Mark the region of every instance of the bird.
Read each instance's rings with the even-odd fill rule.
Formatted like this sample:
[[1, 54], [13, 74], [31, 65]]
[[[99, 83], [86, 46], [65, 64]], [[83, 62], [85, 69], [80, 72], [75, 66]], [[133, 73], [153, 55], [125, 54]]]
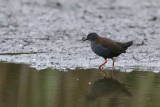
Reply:
[[84, 41], [89, 40], [90, 42], [92, 51], [99, 56], [103, 57], [105, 60], [105, 62], [99, 66], [100, 72], [101, 70], [104, 74], [105, 77], [106, 75], [106, 73], [100, 68], [107, 63], [107, 59], [112, 59], [113, 63], [112, 64], [112, 77], [113, 75], [114, 64], [115, 62], [114, 57], [118, 57], [120, 54], [125, 53], [126, 53], [127, 48], [131, 46], [133, 43], [133, 41], [126, 42], [122, 43], [123, 42], [118, 42], [111, 40], [111, 39], [99, 36], [97, 33], [93, 32], [94, 33], [90, 33], [86, 36], [88, 37], [83, 37], [82, 40]]

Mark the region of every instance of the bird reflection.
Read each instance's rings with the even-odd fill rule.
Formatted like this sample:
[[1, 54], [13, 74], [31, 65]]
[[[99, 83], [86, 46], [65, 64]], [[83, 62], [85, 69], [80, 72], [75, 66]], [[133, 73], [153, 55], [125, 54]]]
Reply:
[[124, 95], [128, 97], [132, 96], [131, 95], [131, 94], [127, 89], [124, 84], [123, 84], [116, 80], [112, 78], [108, 78], [104, 77], [105, 78], [96, 81], [92, 84], [90, 89], [87, 95], [85, 95], [87, 101], [93, 101], [100, 97], [114, 98], [112, 97], [119, 95]]

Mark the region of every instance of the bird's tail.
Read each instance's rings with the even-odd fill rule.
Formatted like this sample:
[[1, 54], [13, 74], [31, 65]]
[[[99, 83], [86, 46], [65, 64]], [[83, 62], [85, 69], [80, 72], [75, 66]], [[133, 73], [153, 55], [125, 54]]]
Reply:
[[122, 48], [123, 46], [124, 51], [125, 50], [133, 44], [133, 41], [130, 41], [128, 42], [123, 43], [117, 42], [118, 46], [119, 44]]

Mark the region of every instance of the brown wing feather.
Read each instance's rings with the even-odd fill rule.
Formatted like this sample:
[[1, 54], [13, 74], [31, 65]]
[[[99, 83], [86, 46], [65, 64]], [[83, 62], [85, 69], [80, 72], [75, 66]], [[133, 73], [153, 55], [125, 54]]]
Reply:
[[119, 45], [115, 42], [107, 38], [102, 37], [98, 37], [96, 41], [96, 43], [100, 44], [104, 47], [110, 50], [111, 52], [111, 54], [115, 55], [115, 56], [125, 52], [125, 50]]

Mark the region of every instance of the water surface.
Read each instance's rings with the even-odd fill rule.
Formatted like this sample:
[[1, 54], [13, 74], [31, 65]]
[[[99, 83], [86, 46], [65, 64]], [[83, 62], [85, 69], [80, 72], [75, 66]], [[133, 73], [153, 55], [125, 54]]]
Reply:
[[[38, 71], [34, 69], [30, 68], [24, 64], [0, 63], [0, 107], [152, 107], [150, 106], [156, 107], [160, 107], [160, 73], [155, 73], [148, 71], [144, 72], [140, 71], [133, 71], [129, 73], [123, 72], [115, 71], [115, 76], [113, 79], [108, 76], [107, 78], [104, 78], [102, 73], [95, 69], [83, 70], [84, 69], [70, 70], [66, 72], [50, 69], [46, 69]], [[109, 73], [110, 71], [105, 70]]]

